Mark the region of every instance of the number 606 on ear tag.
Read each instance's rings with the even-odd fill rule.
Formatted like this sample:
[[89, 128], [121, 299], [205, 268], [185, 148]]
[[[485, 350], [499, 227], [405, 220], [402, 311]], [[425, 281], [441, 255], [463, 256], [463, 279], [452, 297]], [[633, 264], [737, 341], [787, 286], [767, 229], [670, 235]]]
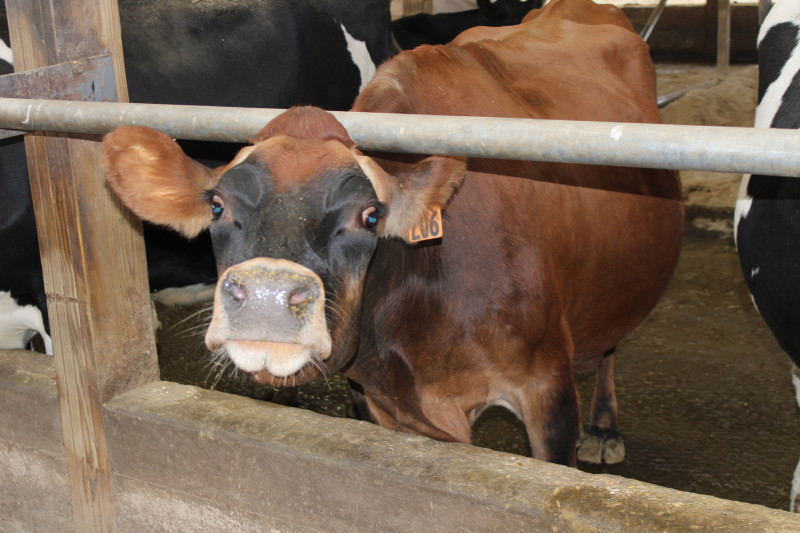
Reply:
[[443, 234], [441, 211], [440, 207], [435, 207], [428, 212], [422, 224], [416, 226], [409, 231], [409, 241], [413, 243], [429, 240], [441, 238]]

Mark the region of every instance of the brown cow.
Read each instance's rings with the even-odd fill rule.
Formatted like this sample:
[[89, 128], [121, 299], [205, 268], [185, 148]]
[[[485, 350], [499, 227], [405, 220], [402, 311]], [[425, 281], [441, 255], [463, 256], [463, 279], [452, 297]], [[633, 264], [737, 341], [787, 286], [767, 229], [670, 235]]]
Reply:
[[[678, 174], [670, 171], [495, 160], [361, 154], [336, 118], [317, 108], [293, 108], [271, 121], [229, 165], [212, 171], [188, 159], [168, 136], [143, 128], [122, 128], [106, 136], [105, 170], [115, 191], [140, 217], [192, 235], [210, 227], [220, 274], [206, 345], [227, 353], [234, 363], [263, 383], [298, 384], [341, 369], [355, 385], [357, 399], [378, 424], [445, 440], [469, 442], [472, 421], [490, 404], [506, 405], [525, 422], [535, 458], [574, 465], [580, 422], [574, 372], [599, 368], [590, 433], [596, 435], [581, 448], [581, 459], [619, 461], [625, 452], [618, 437], [613, 376], [615, 345], [649, 314], [672, 276], [682, 240], [683, 212]], [[645, 122], [659, 122], [653, 70], [647, 48], [618, 9], [584, 0], [555, 0], [518, 27], [501, 29], [494, 39], [481, 40], [478, 29], [458, 45], [422, 46], [386, 62], [354, 104], [354, 111]], [[410, 244], [411, 235], [428, 232], [444, 236], [427, 244]], [[442, 219], [430, 215], [441, 207]]]

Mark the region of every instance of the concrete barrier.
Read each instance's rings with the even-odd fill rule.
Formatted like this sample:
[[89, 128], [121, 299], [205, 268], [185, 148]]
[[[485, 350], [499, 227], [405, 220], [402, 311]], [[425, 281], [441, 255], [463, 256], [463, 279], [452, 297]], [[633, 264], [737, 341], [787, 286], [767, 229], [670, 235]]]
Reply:
[[[800, 531], [800, 516], [759, 506], [677, 491], [615, 476], [595, 475], [523, 457], [391, 431], [365, 422], [334, 418], [237, 396], [166, 382], [152, 382], [107, 402], [104, 411], [119, 531], [502, 531]], [[0, 474], [0, 529], [63, 531], [73, 528], [63, 456], [52, 359], [29, 352], [1, 352], [0, 357]]]
[[29, 351], [0, 351], [0, 531], [71, 531], [74, 525], [57, 396], [53, 358]]

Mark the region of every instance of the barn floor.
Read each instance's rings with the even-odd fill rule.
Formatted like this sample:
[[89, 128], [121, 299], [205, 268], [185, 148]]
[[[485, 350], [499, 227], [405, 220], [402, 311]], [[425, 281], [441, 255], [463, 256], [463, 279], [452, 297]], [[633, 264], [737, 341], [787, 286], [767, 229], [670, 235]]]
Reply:
[[[738, 177], [716, 174], [711, 179], [722, 179], [729, 192], [704, 191], [707, 176], [684, 176], [688, 201], [685, 243], [679, 265], [671, 286], [650, 319], [620, 346], [617, 367], [617, 387], [620, 409], [620, 421], [627, 449], [626, 462], [613, 466], [580, 465], [581, 470], [614, 474], [677, 489], [783, 509], [787, 509], [792, 473], [800, 455], [800, 412], [794, 399], [788, 356], [782, 353], [750, 302], [729, 230], [732, 179], [738, 183]], [[353, 416], [345, 381], [339, 375], [298, 389], [277, 391], [250, 383], [245, 377], [211, 365], [202, 341], [202, 324], [207, 313], [186, 317], [202, 309], [158, 308], [163, 327], [158, 337], [162, 379], [201, 386], [295, 405], [333, 416]], [[508, 412], [498, 408], [487, 411], [474, 427], [473, 444], [519, 454], [529, 453], [522, 425]], [[746, 81], [747, 90], [724, 83], [709, 92], [723, 90], [740, 99], [744, 91], [754, 104], [753, 68], [734, 71], [730, 77]], [[713, 105], [707, 104], [708, 93], [692, 95], [697, 108], [725, 115], [726, 108], [737, 109], [740, 104], [715, 95]], [[586, 412], [591, 398], [593, 375], [581, 376], [579, 385]], [[671, 88], [677, 84], [674, 66], [662, 70], [662, 77]], [[709, 69], [689, 72], [692, 84], [708, 75]], [[741, 121], [752, 123], [752, 110]], [[676, 114], [667, 107], [665, 117]]]

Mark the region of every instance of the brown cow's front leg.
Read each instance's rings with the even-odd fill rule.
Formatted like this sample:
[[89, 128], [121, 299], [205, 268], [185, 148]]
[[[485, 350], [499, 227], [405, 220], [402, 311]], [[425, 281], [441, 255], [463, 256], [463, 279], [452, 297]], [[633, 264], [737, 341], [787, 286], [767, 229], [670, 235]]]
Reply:
[[566, 326], [562, 325], [557, 333], [551, 331], [549, 342], [537, 348], [529, 385], [525, 388], [523, 400], [520, 405], [522, 417], [527, 429], [533, 457], [550, 462], [576, 467], [576, 447], [580, 422], [579, 405], [572, 364], [572, 342], [567, 332]]
[[616, 464], [622, 462], [625, 456], [625, 447], [619, 432], [617, 422], [617, 403], [614, 378], [616, 349], [612, 349], [605, 354], [598, 368], [597, 381], [592, 406], [590, 426], [581, 435], [578, 445], [578, 460], [593, 464]]

